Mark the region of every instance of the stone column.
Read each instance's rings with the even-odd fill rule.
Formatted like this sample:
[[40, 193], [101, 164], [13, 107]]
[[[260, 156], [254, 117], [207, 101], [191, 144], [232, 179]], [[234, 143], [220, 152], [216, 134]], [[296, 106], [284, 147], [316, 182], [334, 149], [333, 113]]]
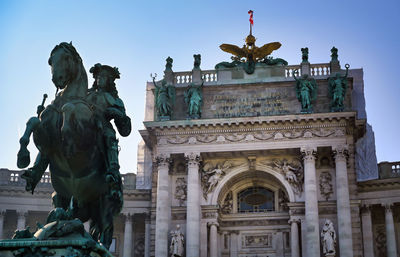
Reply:
[[129, 214], [125, 214], [125, 225], [124, 236], [124, 240], [123, 257], [131, 257], [132, 253], [132, 218], [131, 214], [127, 213]]
[[24, 230], [25, 228], [26, 223], [27, 211], [17, 211], [17, 230]]
[[150, 257], [150, 243], [151, 224], [150, 217], [146, 217], [145, 222], [145, 244], [144, 257]]
[[347, 157], [348, 152], [347, 150], [347, 146], [342, 145], [333, 147], [333, 152], [335, 160], [336, 170], [336, 184], [337, 206], [338, 227], [339, 249], [341, 257], [352, 257], [353, 255], [352, 230], [351, 215], [349, 193], [348, 179], [347, 168]]
[[217, 232], [218, 224], [215, 222], [211, 222], [213, 223], [209, 223], [210, 229], [210, 241], [209, 239], [210, 245], [210, 257], [218, 257], [218, 243], [217, 245], [218, 240], [218, 236]]
[[374, 257], [374, 252], [373, 241], [374, 243], [373, 237], [372, 226], [371, 211], [370, 206], [364, 206], [362, 209], [361, 217], [362, 221], [362, 229], [363, 243], [364, 257]]
[[238, 238], [237, 240], [238, 231], [231, 231], [230, 236], [230, 257], [238, 257]]
[[0, 240], [3, 239], [3, 230], [4, 220], [6, 212], [4, 211], [0, 211]]
[[187, 219], [186, 232], [186, 257], [199, 257], [200, 251], [200, 190], [199, 167], [200, 157], [199, 153], [189, 153], [185, 155], [188, 165], [188, 171], [187, 194]]
[[305, 199], [305, 221], [306, 229], [305, 227], [306, 235], [307, 257], [320, 257], [320, 248], [319, 225], [318, 202], [317, 196], [316, 173], [315, 162], [316, 148], [302, 148], [301, 152], [303, 156], [304, 164], [304, 177]]
[[291, 257], [300, 257], [299, 237], [298, 223], [301, 222], [299, 221], [301, 220], [292, 218], [292, 219], [289, 220], [289, 224], [291, 225]]
[[155, 243], [155, 256], [164, 257], [168, 257], [168, 234], [170, 211], [169, 186], [169, 166], [170, 162], [169, 155], [160, 155], [156, 158], [157, 170], [158, 168], [157, 188], [156, 211], [156, 220]]
[[397, 257], [397, 251], [395, 233], [394, 222], [393, 218], [392, 205], [390, 204], [386, 204], [384, 205], [385, 209], [385, 216], [386, 236], [386, 240], [387, 256], [390, 257]]

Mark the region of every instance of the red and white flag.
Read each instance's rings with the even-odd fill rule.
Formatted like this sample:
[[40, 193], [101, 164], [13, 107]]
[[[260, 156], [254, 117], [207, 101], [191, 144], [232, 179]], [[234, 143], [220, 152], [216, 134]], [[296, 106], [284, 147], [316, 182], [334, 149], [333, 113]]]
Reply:
[[249, 10], [248, 13], [250, 15], [250, 19], [249, 20], [251, 25], [255, 24], [254, 23], [253, 18], [253, 11], [251, 10]]

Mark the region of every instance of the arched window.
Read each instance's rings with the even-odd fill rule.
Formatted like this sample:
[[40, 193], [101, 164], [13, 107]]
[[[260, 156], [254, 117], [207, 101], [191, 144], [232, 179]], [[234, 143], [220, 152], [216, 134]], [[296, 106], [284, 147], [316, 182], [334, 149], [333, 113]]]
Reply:
[[238, 209], [238, 213], [257, 212], [262, 212], [273, 211], [275, 210], [274, 197], [274, 192], [262, 187], [250, 187], [238, 193], [238, 199], [237, 203]]

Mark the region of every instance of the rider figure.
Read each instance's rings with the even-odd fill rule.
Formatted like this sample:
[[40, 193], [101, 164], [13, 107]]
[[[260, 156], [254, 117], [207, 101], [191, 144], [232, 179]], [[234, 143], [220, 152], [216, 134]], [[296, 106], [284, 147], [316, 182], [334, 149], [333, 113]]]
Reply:
[[120, 75], [118, 68], [105, 65], [97, 64], [90, 69], [90, 70], [95, 80], [92, 88], [89, 89], [87, 101], [94, 106], [96, 115], [97, 127], [101, 129], [103, 138], [105, 145], [106, 167], [107, 167], [106, 176], [107, 183], [118, 183], [122, 179], [119, 171], [118, 152], [118, 141], [116, 138], [116, 133], [110, 121], [114, 119], [115, 124], [119, 132], [123, 136], [129, 136], [131, 129], [131, 124], [130, 119], [126, 114], [124, 105], [122, 101], [118, 96], [118, 92], [115, 86], [115, 79], [120, 79]]

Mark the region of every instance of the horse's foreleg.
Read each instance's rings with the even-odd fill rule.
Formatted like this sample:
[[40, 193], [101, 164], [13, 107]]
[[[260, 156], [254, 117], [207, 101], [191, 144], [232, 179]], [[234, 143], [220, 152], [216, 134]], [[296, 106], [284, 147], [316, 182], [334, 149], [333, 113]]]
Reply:
[[37, 127], [40, 123], [40, 122], [39, 118], [35, 117], [31, 117], [27, 122], [25, 131], [23, 135], [20, 139], [19, 141], [20, 145], [20, 149], [17, 156], [17, 164], [18, 168], [25, 168], [29, 165], [30, 161], [30, 154], [27, 148], [28, 143], [29, 145], [29, 140], [32, 133]]
[[33, 193], [36, 186], [39, 182], [49, 164], [49, 160], [48, 160], [47, 156], [42, 153], [39, 152], [36, 158], [34, 166], [25, 171], [20, 177], [26, 180], [26, 188], [25, 186], [26, 191]]

